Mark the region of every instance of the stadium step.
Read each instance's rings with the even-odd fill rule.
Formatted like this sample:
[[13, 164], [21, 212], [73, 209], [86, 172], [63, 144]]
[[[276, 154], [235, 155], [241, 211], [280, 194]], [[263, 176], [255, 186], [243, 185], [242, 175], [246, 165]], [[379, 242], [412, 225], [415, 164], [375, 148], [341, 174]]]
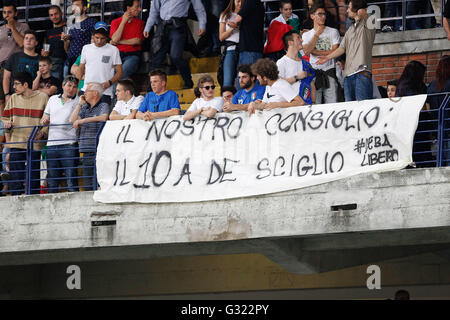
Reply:
[[219, 56], [215, 57], [211, 57], [195, 58], [191, 58], [189, 62], [190, 66], [190, 69], [192, 74], [199, 73], [212, 73], [217, 72], [220, 60]]
[[[179, 90], [183, 88], [184, 82], [181, 76], [182, 75], [177, 74], [175, 75], [168, 75], [167, 78], [167, 89], [170, 90]], [[217, 72], [211, 72], [209, 73], [192, 73], [192, 80], [194, 84], [194, 88], [195, 87], [199, 79], [203, 76], [208, 74], [213, 77], [214, 80], [216, 85], [218, 85], [217, 76]]]

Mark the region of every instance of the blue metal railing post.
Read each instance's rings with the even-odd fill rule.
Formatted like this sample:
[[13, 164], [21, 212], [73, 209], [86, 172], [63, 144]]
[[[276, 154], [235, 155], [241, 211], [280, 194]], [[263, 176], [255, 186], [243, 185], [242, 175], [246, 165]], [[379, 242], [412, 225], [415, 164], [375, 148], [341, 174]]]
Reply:
[[[94, 161], [93, 175], [94, 177], [93, 181], [95, 181], [93, 188], [93, 190], [97, 190], [98, 189], [96, 169], [96, 161]], [[102, 122], [102, 123], [96, 135], [95, 142], [96, 140], [96, 146], [98, 146], [99, 138], [104, 127], [106, 123], [107, 122]], [[96, 154], [95, 155], [96, 157]]]
[[33, 167], [32, 160], [32, 154], [34, 147], [34, 139], [39, 129], [40, 128], [35, 126], [32, 130], [32, 131], [27, 141], [26, 162], [26, 174], [25, 179], [26, 183], [26, 187], [25, 194], [30, 195], [32, 191], [32, 165]]
[[406, 31], [406, 22], [407, 6], [407, 0], [403, 0], [402, 3], [402, 30], [403, 32]]

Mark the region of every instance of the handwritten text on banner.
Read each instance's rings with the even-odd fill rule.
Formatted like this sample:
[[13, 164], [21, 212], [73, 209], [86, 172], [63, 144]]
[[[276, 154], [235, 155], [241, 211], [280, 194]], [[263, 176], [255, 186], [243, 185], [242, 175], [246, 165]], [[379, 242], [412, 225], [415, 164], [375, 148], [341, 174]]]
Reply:
[[147, 122], [140, 120], [108, 121], [101, 135], [97, 155], [97, 174], [101, 189], [95, 192], [94, 200], [107, 203], [128, 202], [180, 202], [213, 200], [265, 194], [300, 188], [340, 179], [361, 173], [401, 169], [412, 162], [412, 145], [420, 110], [426, 99], [424, 95], [403, 98], [397, 102], [385, 99], [291, 108], [259, 112], [249, 117], [246, 112], [228, 114], [223, 112], [210, 119], [201, 117], [185, 122], [178, 116]]

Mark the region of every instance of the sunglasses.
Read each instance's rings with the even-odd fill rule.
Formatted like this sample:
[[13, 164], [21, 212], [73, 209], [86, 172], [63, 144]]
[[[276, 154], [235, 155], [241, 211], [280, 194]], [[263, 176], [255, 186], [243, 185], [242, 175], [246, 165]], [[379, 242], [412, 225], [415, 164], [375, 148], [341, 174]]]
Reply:
[[217, 87], [214, 85], [210, 86], [207, 86], [201, 87], [207, 90], [213, 89], [211, 90], [213, 90]]

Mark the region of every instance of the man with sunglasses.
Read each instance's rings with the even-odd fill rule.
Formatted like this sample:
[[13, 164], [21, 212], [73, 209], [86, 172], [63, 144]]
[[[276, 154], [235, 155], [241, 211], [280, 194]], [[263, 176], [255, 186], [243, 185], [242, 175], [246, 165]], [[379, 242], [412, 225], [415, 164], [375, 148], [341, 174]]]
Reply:
[[200, 93], [200, 97], [195, 100], [184, 115], [183, 120], [186, 121], [193, 119], [198, 116], [201, 115], [211, 118], [214, 117], [217, 112], [222, 112], [224, 102], [222, 97], [214, 97], [215, 87], [214, 83], [214, 79], [209, 75], [205, 75], [198, 80], [198, 84], [195, 90]]
[[320, 2], [315, 2], [310, 10], [310, 16], [314, 24], [314, 28], [309, 31], [304, 33], [302, 37], [303, 43], [303, 49], [306, 55], [310, 55], [310, 63], [315, 70], [316, 76], [315, 82], [316, 90], [316, 104], [329, 103], [337, 103], [337, 96], [338, 84], [336, 74], [335, 60], [331, 59], [322, 65], [317, 64], [318, 57], [328, 55], [338, 49], [340, 41], [339, 30], [325, 26], [326, 17], [325, 4]]
[[157, 118], [164, 118], [180, 114], [180, 107], [177, 93], [166, 89], [167, 77], [166, 73], [160, 70], [154, 70], [149, 73], [152, 91], [147, 94], [136, 115], [136, 119], [139, 119], [147, 121], [151, 121]]

